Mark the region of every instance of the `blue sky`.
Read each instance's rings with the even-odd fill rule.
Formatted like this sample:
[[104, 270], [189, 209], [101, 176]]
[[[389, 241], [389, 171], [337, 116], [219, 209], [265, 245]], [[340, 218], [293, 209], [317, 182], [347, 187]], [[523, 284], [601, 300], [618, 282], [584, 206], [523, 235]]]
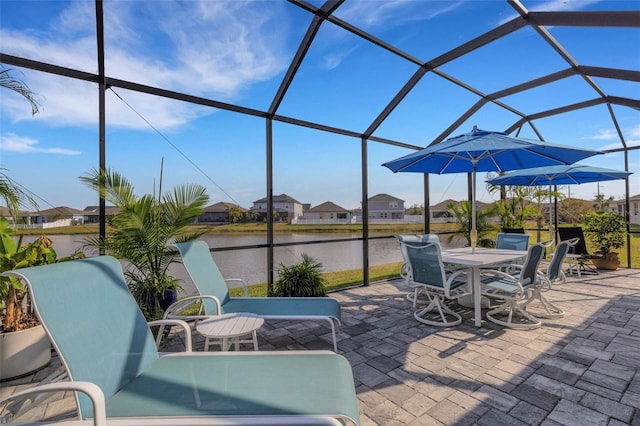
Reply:
[[[284, 1], [104, 1], [106, 70], [107, 76], [205, 97], [263, 111], [268, 109], [312, 16]], [[164, 158], [164, 189], [188, 182], [206, 185], [211, 202], [235, 202], [246, 208], [266, 194], [265, 121], [261, 119], [113, 88], [107, 91], [107, 165], [130, 178], [139, 195], [157, 189], [161, 162]], [[42, 111], [32, 118], [27, 102], [7, 90], [0, 91], [0, 164], [11, 177], [38, 196], [41, 209], [64, 205], [77, 208], [98, 204], [96, 196], [77, 179], [98, 166], [97, 89], [91, 84], [12, 67], [38, 96]], [[277, 113], [357, 132], [364, 132], [418, 67], [331, 24], [323, 24]], [[430, 60], [517, 16], [507, 1], [348, 0], [335, 14], [422, 61]], [[285, 193], [304, 203], [334, 202], [346, 208], [360, 207], [360, 139], [274, 122], [274, 194]], [[0, 2], [0, 52], [97, 73], [93, 1], [15, 1]], [[441, 71], [488, 94], [569, 67], [531, 28], [523, 28], [474, 52], [443, 65]], [[424, 147], [477, 101], [479, 97], [429, 72], [376, 131], [374, 135]], [[640, 29], [557, 27], [547, 29], [581, 65], [639, 70], [640, 66]], [[595, 149], [620, 147], [607, 106], [602, 105], [535, 121], [535, 125], [546, 141]], [[380, 164], [408, 153], [407, 149], [368, 143], [369, 196], [384, 192], [405, 200], [407, 206], [422, 203], [422, 176], [414, 174], [394, 174]], [[578, 77], [572, 77], [501, 100], [528, 115], [596, 97], [596, 92]], [[521, 1], [528, 10], [640, 10], [638, 1]], [[514, 114], [489, 103], [449, 136], [470, 131], [474, 125], [486, 130], [504, 130], [518, 120]], [[431, 203], [466, 197], [466, 174], [431, 177]], [[640, 145], [640, 111], [612, 106], [628, 146]], [[640, 100], [639, 84], [593, 78], [606, 94]], [[629, 153], [632, 195], [640, 192], [640, 149]], [[624, 155], [616, 153], [581, 163], [623, 170]], [[572, 185], [570, 195], [592, 200], [598, 190], [597, 184]], [[619, 198], [625, 194], [623, 181], [600, 183], [599, 192]], [[491, 201], [483, 186], [484, 176], [478, 176], [478, 200]], [[526, 125], [520, 136], [538, 138]]]

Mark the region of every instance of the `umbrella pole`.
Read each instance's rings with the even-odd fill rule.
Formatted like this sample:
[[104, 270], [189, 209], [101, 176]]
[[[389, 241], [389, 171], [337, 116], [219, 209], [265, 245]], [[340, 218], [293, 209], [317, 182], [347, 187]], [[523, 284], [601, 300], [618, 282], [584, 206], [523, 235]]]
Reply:
[[553, 209], [552, 204], [553, 206], [552, 193], [552, 180], [550, 177], [549, 182], [549, 229], [551, 245], [552, 247], [554, 243], [554, 236], [553, 215]]
[[478, 237], [476, 226], [476, 172], [476, 166], [477, 160], [472, 160], [472, 189], [471, 193], [472, 195], [471, 199], [472, 205], [472, 224], [470, 232], [470, 241], [472, 249], [472, 253], [475, 253], [475, 249], [477, 245], [477, 241]]

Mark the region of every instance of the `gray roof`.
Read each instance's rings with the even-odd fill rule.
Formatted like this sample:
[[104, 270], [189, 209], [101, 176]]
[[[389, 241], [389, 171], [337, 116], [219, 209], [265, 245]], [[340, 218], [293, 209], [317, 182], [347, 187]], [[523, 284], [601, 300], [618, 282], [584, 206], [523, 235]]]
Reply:
[[324, 212], [349, 212], [349, 210], [343, 208], [330, 201], [328, 201], [307, 210], [309, 212], [317, 213]]
[[234, 207], [239, 209], [242, 211], [247, 211], [247, 209], [233, 203], [221, 202], [217, 202], [219, 203], [212, 204], [204, 208], [204, 212], [227, 212], [230, 208]]
[[399, 201], [404, 202], [404, 200], [400, 199], [384, 193], [383, 193], [372, 196], [367, 200], [372, 201]]
[[59, 206], [53, 208], [37, 211], [32, 215], [39, 216], [65, 216], [84, 215], [87, 213], [81, 210], [65, 206]]
[[[292, 203], [303, 204], [290, 196], [286, 194], [281, 194], [279, 195], [274, 195], [273, 197], [273, 201], [274, 203], [278, 203], [287, 202]], [[260, 199], [255, 201], [253, 202], [255, 203], [263, 203], [267, 202], [267, 197], [264, 197]]]

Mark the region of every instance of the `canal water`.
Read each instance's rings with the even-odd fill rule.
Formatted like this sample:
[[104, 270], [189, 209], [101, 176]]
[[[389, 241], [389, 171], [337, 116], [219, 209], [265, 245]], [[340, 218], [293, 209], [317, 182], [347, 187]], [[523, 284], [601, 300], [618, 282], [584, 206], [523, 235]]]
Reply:
[[[280, 247], [274, 248], [274, 263], [277, 270], [281, 263], [288, 266], [300, 261], [303, 252], [322, 262], [322, 272], [331, 272], [362, 268], [362, 241], [341, 241]], [[225, 278], [243, 278], [249, 285], [267, 281], [267, 248], [244, 248], [243, 249], [213, 252], [213, 257]], [[211, 248], [244, 247], [266, 244], [266, 236], [262, 234], [252, 235], [232, 233], [213, 233], [201, 237]], [[401, 262], [401, 255], [397, 241], [394, 237], [369, 240], [369, 262], [371, 266], [397, 262]], [[274, 243], [301, 243], [311, 241], [345, 239], [356, 237], [358, 235], [330, 234], [288, 234], [274, 236]], [[85, 235], [51, 235], [58, 257], [69, 255], [82, 246]], [[193, 285], [181, 264], [171, 268], [172, 274], [182, 280], [183, 292], [188, 295], [194, 292]], [[25, 237], [24, 242], [31, 241], [36, 237]], [[85, 251], [88, 256], [95, 254]]]

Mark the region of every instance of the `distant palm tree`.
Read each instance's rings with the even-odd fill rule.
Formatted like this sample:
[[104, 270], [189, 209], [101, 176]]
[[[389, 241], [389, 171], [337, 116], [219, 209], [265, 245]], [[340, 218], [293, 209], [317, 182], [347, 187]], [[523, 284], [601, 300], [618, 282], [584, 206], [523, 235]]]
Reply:
[[29, 194], [23, 190], [21, 186], [10, 178], [3, 170], [7, 170], [0, 167], [0, 198], [4, 200], [4, 203], [9, 211], [9, 213], [14, 219], [15, 224], [17, 221], [18, 215], [20, 208], [25, 208], [31, 206], [38, 210], [38, 205], [34, 198]]
[[[20, 208], [30, 206], [38, 208], [37, 202], [3, 171], [7, 169], [0, 169], [0, 197], [4, 202], [9, 211], [10, 215], [14, 218], [14, 224], [17, 219]], [[12, 76], [10, 69], [0, 68], [0, 86], [14, 91], [25, 97], [30, 102], [32, 109], [32, 114], [35, 115], [39, 110], [39, 106], [34, 94], [25, 83]]]
[[31, 106], [32, 110], [32, 115], [38, 114], [39, 110], [39, 105], [35, 97], [35, 93], [23, 82], [15, 77], [11, 74], [12, 70], [10, 69], [2, 68], [0, 71], [0, 87], [4, 87], [14, 91], [18, 93], [24, 97], [28, 100]]
[[[459, 203], [450, 202], [447, 206], [448, 210], [456, 217], [458, 224], [458, 228], [453, 234], [448, 237], [448, 242], [452, 242], [455, 237], [464, 237], [467, 242], [467, 246], [471, 246], [471, 239], [470, 235], [472, 226], [472, 204], [469, 200], [464, 200]], [[478, 233], [478, 246], [489, 246], [492, 242], [485, 238], [485, 237], [493, 228], [488, 219], [492, 216], [492, 212], [485, 210], [476, 211], [476, 229]]]
[[182, 185], [175, 188], [172, 192], [162, 193], [162, 173], [161, 171], [159, 194], [147, 194], [137, 198], [132, 184], [118, 172], [109, 170], [102, 172], [94, 170], [90, 173], [80, 177], [82, 181], [95, 190], [108, 202], [119, 208], [119, 212], [108, 217], [109, 233], [104, 240], [101, 236], [85, 238], [85, 246], [101, 249], [105, 253], [126, 261], [130, 264], [125, 273], [130, 290], [148, 320], [158, 319], [162, 315], [161, 302], [166, 290], [175, 290], [179, 288], [178, 280], [167, 273], [171, 264], [179, 262], [179, 253], [168, 245], [173, 242], [182, 242], [194, 240], [204, 232], [191, 232], [188, 228], [203, 212], [208, 199], [205, 187], [200, 185]]

